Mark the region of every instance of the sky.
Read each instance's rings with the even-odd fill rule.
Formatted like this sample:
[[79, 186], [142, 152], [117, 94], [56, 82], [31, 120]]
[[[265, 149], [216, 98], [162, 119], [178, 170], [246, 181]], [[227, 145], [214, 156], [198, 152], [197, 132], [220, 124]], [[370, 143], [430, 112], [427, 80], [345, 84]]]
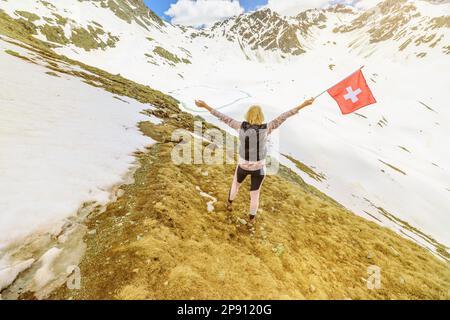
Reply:
[[268, 0], [144, 0], [147, 6], [151, 8], [156, 14], [165, 20], [171, 22], [186, 25], [197, 26], [207, 25], [220, 20], [245, 12], [252, 11], [267, 4]]
[[[178, 2], [178, 0], [144, 0], [145, 3], [157, 14], [161, 17], [164, 17], [164, 13], [168, 10], [171, 4], [174, 4]], [[240, 5], [247, 11], [255, 10], [258, 7], [267, 4], [267, 0], [240, 0]], [[170, 20], [170, 17], [166, 16], [165, 17], [168, 20]]]
[[143, 0], [154, 12], [167, 21], [177, 24], [198, 27], [211, 25], [215, 22], [250, 11], [263, 7], [267, 7], [283, 15], [294, 15], [306, 9], [323, 7], [331, 4], [342, 3], [361, 8], [366, 8], [377, 4], [381, 0]]

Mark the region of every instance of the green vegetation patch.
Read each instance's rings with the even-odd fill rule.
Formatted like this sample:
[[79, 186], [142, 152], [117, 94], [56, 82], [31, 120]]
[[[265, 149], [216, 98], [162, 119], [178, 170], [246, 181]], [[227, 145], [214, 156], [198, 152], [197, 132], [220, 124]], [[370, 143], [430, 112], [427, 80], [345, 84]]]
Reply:
[[4, 52], [12, 56], [19, 58], [28, 62], [35, 63], [34, 61], [27, 57], [21, 55], [17, 52], [9, 49], [5, 49], [7, 50], [4, 50]]
[[108, 38], [105, 43], [99, 36], [101, 36], [105, 34], [104, 30], [98, 27], [88, 26], [88, 29], [82, 28], [83, 27], [74, 28], [72, 31], [71, 42], [78, 47], [82, 48], [88, 51], [95, 49], [103, 49], [103, 50], [107, 47], [114, 47], [119, 40], [119, 38], [108, 33]]
[[167, 50], [159, 46], [158, 46], [152, 51], [167, 60], [172, 62], [176, 64], [181, 62], [182, 60], [174, 54], [173, 54]]
[[52, 18], [48, 17], [43, 17], [44, 20], [49, 24], [54, 24], [54, 20]]
[[399, 148], [409, 153], [411, 153], [407, 148], [402, 146], [398, 146]]
[[446, 55], [450, 54], [450, 45], [448, 46], [443, 47], [443, 51]]
[[36, 25], [28, 20], [23, 18], [20, 18], [16, 20], [19, 24], [25, 28], [30, 35], [37, 35], [37, 29]]
[[420, 104], [429, 110], [436, 113], [436, 111], [432, 108], [426, 104], [420, 101], [418, 101]]
[[368, 118], [364, 115], [357, 112], [352, 113], [357, 116], [362, 118], [366, 119]]
[[404, 175], [408, 175], [405, 172], [398, 168], [382, 160], [378, 159], [379, 161], [392, 169]]
[[49, 2], [44, 0], [40, 0], [41, 3], [46, 7], [50, 9], [56, 9], [56, 7], [52, 4]]
[[388, 125], [388, 120], [383, 116], [381, 120], [378, 121], [377, 125], [381, 127], [384, 127]]
[[437, 17], [436, 17], [431, 20], [431, 25], [432, 29], [441, 28], [450, 28], [450, 15], [445, 16]]
[[[154, 48], [153, 52], [165, 59], [171, 63], [176, 64], [180, 63], [191, 64], [191, 62], [189, 59], [185, 58], [180, 58], [176, 55], [163, 48], [159, 46], [158, 46]], [[152, 56], [148, 54], [144, 54], [148, 57], [152, 57]]]
[[68, 44], [70, 42], [65, 35], [64, 31], [61, 26], [57, 26], [46, 24], [39, 27], [39, 28], [41, 32], [46, 38], [49, 41], [57, 43], [64, 45]]
[[103, 26], [99, 23], [95, 21], [91, 21], [92, 23], [93, 24], [100, 28], [103, 28]]
[[419, 58], [422, 58], [426, 56], [428, 54], [426, 52], [422, 52], [415, 55]]
[[305, 173], [311, 178], [319, 182], [320, 182], [327, 179], [326, 178], [324, 174], [315, 172], [312, 168], [308, 166], [296, 159], [291, 156], [284, 154], [282, 155], [284, 156], [296, 165], [296, 167]]
[[63, 17], [60, 15], [56, 13], [52, 13], [52, 14], [56, 19], [57, 24], [59, 24], [61, 26], [65, 26], [67, 24], [68, 20], [68, 18]]
[[15, 11], [16, 14], [26, 19], [30, 22], [33, 22], [41, 19], [40, 18], [37, 14], [36, 16], [36, 14], [25, 11]]
[[412, 41], [411, 37], [410, 39], [406, 40], [403, 44], [399, 46], [399, 50], [402, 51], [412, 42]]
[[85, 49], [87, 51], [89, 51], [93, 49], [97, 49], [101, 47], [98, 41], [98, 39], [96, 35], [83, 28], [79, 27], [73, 29], [71, 39], [72, 43], [78, 47]]
[[58, 74], [52, 71], [48, 71], [47, 73], [46, 71], [46, 74], [56, 77], [60, 77]]

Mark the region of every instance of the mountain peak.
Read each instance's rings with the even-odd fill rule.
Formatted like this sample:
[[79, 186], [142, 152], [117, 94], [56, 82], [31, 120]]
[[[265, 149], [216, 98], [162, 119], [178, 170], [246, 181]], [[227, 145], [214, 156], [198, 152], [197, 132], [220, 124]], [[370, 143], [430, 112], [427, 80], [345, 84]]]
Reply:
[[142, 0], [107, 0], [109, 1], [101, 0], [93, 0], [99, 2], [101, 7], [110, 8], [116, 15], [118, 17], [128, 22], [134, 21], [140, 25], [146, 28], [153, 22], [154, 22], [160, 26], [164, 26], [164, 23], [161, 18], [157, 15], [149, 8], [145, 4]]

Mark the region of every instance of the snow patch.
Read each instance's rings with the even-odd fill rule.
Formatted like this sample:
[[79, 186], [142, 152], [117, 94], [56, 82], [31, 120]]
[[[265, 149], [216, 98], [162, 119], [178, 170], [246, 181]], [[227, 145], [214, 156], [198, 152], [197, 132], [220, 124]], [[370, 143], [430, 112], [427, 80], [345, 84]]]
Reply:
[[37, 291], [41, 289], [56, 277], [53, 271], [53, 263], [58, 257], [61, 254], [62, 250], [58, 248], [54, 247], [46, 252], [38, 261], [42, 265], [36, 272], [33, 279], [33, 291]]
[[2, 149], [0, 155], [0, 191], [2, 195], [0, 203], [0, 249], [5, 247], [10, 243], [24, 237], [33, 232], [59, 232], [65, 218], [75, 214], [84, 202], [95, 202], [102, 205], [110, 200], [113, 186], [122, 182], [126, 174], [135, 164], [134, 152], [154, 143], [153, 139], [143, 136], [137, 127], [137, 123], [150, 119], [140, 111], [152, 108], [129, 98], [127, 105], [114, 98], [112, 94], [84, 83], [78, 78], [69, 76], [60, 78], [47, 75], [48, 68], [21, 60], [6, 53], [6, 49], [22, 53], [24, 49], [0, 40], [0, 79], [1, 93], [0, 144]]
[[34, 263], [35, 259], [30, 259], [18, 262], [12, 263], [9, 257], [3, 257], [0, 261], [0, 291], [9, 286], [16, 278], [20, 273], [26, 270]]

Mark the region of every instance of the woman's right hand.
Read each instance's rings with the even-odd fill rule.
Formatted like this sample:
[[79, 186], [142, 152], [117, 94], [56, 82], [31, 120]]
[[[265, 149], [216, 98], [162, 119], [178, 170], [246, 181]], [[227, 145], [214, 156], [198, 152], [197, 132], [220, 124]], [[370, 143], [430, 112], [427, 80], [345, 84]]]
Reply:
[[209, 107], [206, 102], [205, 102], [201, 100], [195, 100], [195, 104], [200, 108], [210, 109], [209, 108]]

